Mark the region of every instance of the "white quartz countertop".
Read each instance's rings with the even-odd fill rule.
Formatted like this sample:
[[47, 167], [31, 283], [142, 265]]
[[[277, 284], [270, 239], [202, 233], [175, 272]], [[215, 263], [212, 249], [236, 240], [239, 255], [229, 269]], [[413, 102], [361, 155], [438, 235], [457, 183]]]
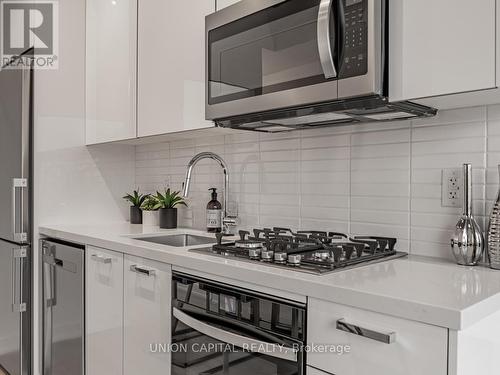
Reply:
[[146, 236], [153, 234], [174, 234], [189, 233], [198, 235], [213, 236], [207, 233], [189, 229], [163, 230], [128, 224], [108, 225], [60, 225], [44, 226], [39, 229], [41, 235], [108, 249], [171, 264], [174, 269], [217, 279], [223, 278], [251, 289], [277, 290], [305, 302], [307, 297], [311, 297], [456, 330], [466, 329], [495, 312], [500, 311], [500, 272], [482, 267], [463, 267], [447, 261], [420, 257], [408, 257], [322, 275], [310, 274], [237, 260], [190, 252], [187, 247], [173, 247], [141, 241], [131, 237]]

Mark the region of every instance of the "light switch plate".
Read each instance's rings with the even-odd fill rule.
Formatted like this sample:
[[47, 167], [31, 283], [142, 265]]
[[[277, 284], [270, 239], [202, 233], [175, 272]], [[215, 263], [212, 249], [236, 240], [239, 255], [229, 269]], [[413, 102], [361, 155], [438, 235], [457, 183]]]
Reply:
[[442, 174], [442, 207], [461, 207], [463, 199], [463, 171], [459, 168], [454, 169], [443, 169]]

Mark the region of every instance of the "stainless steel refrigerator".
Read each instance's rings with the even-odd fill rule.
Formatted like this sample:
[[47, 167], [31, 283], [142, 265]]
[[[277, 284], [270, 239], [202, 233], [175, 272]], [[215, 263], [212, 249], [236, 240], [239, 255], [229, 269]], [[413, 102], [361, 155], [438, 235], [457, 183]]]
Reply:
[[33, 97], [33, 71], [29, 52], [23, 56], [14, 59], [0, 70], [0, 375], [27, 375], [31, 373], [31, 265], [32, 253], [31, 249], [33, 229], [32, 220], [32, 194], [33, 172], [32, 167]]

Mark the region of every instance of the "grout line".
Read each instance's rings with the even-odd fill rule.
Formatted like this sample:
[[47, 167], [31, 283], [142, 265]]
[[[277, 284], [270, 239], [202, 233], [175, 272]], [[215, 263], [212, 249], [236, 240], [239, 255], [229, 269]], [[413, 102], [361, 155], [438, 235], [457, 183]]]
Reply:
[[257, 140], [258, 146], [258, 181], [259, 183], [258, 194], [257, 221], [259, 227], [261, 226], [261, 222], [262, 214], [261, 216], [262, 195], [263, 173], [263, 166], [261, 154], [261, 134], [258, 134]]
[[484, 147], [485, 151], [484, 156], [484, 171], [485, 169], [483, 184], [483, 200], [482, 204], [483, 222], [483, 231], [486, 235], [488, 225], [488, 221], [486, 209], [487, 209], [487, 183], [488, 179], [487, 176], [488, 172], [489, 154], [489, 147], [488, 143], [490, 115], [490, 110], [489, 105], [485, 107], [486, 115], [485, 128]]
[[408, 209], [409, 207], [408, 216], [408, 247], [409, 245], [408, 251], [410, 255], [413, 249], [412, 248], [412, 244], [413, 240], [412, 235], [412, 225], [413, 227], [412, 218], [413, 207], [412, 203], [414, 190], [413, 192], [413, 126], [414, 124], [412, 120], [410, 123], [409, 146], [409, 202]]
[[298, 184], [298, 193], [299, 215], [299, 230], [310, 230], [308, 229], [303, 228], [303, 218], [302, 216], [303, 214], [302, 186], [302, 164], [303, 152], [302, 147], [303, 135], [303, 131], [300, 131], [298, 146], [299, 161], [298, 162], [298, 177], [299, 175]]
[[349, 136], [349, 148], [348, 171], [348, 216], [347, 220], [348, 234], [352, 236], [352, 200], [353, 196], [352, 187], [353, 186], [352, 181], [352, 162], [353, 158], [352, 151], [352, 140], [353, 134], [352, 129], [351, 127], [351, 132]]

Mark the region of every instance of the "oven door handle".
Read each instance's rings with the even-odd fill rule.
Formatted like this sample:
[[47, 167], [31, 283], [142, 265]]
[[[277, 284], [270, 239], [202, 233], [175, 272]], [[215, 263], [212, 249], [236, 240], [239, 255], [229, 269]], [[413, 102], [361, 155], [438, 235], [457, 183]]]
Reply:
[[326, 79], [328, 79], [337, 77], [337, 72], [333, 57], [330, 36], [331, 32], [330, 21], [330, 17], [332, 10], [332, 6], [333, 0], [321, 0], [318, 13], [317, 30], [317, 36], [318, 48], [322, 69]]
[[297, 362], [298, 358], [298, 350], [296, 349], [285, 347], [281, 345], [268, 343], [243, 336], [209, 325], [192, 317], [175, 307], [173, 309], [173, 316], [187, 326], [207, 336], [209, 336], [220, 341], [243, 349], [250, 352], [259, 353], [269, 356], [293, 362]]

